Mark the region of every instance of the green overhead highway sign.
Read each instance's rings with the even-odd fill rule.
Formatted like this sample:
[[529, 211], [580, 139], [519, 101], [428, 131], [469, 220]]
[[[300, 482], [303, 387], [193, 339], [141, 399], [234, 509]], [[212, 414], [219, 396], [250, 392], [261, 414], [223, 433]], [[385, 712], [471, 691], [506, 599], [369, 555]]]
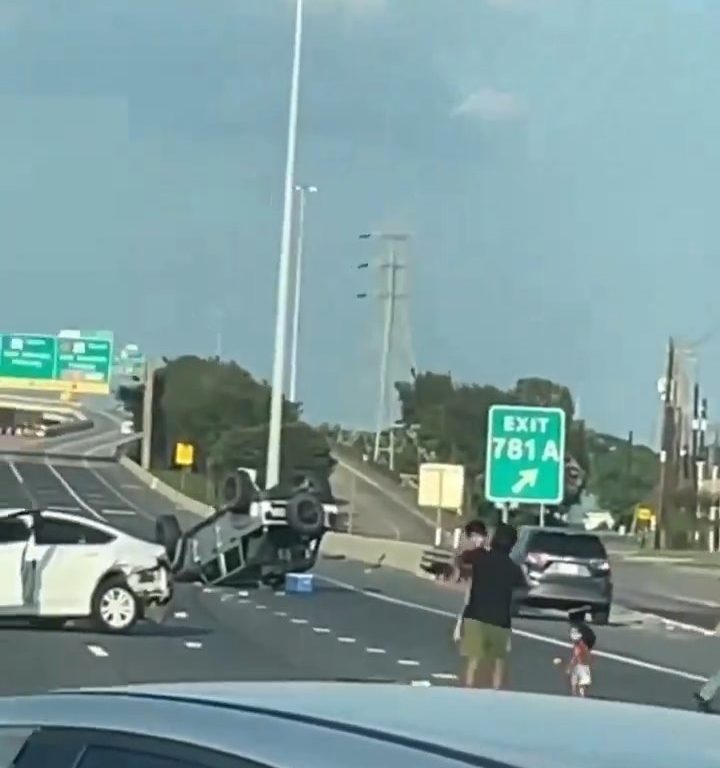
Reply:
[[485, 495], [488, 500], [495, 503], [557, 504], [563, 500], [564, 488], [565, 414], [562, 409], [525, 406], [495, 405], [490, 408], [488, 418], [485, 476]]
[[108, 394], [113, 358], [113, 340], [98, 338], [69, 338], [32, 334], [1, 334], [0, 339], [0, 388], [72, 392], [94, 394]]

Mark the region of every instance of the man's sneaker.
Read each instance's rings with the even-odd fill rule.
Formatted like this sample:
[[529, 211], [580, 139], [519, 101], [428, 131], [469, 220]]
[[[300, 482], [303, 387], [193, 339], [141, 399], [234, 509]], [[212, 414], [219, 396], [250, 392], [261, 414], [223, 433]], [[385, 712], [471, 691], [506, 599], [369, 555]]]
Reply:
[[707, 713], [711, 712], [711, 705], [709, 701], [705, 699], [697, 692], [693, 693], [693, 697], [699, 710], [699, 711]]

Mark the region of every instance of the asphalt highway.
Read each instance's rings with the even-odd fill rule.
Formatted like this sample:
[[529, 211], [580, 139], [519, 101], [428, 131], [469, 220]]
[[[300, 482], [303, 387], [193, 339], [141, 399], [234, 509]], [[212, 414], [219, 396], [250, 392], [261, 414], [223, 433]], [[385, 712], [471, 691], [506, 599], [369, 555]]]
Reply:
[[[61, 631], [31, 629], [21, 624], [0, 625], [0, 693], [32, 692], [56, 688], [155, 681], [324, 679], [328, 680], [384, 680], [455, 686], [459, 672], [457, 653], [450, 636], [454, 617], [462, 600], [461, 592], [384, 568], [370, 569], [350, 561], [322, 560], [317, 570], [315, 594], [299, 596], [264, 589], [247, 591], [180, 584], [163, 624], [143, 623], [127, 636], [99, 635], [81, 621]], [[720, 663], [720, 639], [667, 624], [641, 613], [618, 608], [609, 627], [599, 628], [595, 696], [678, 707], [690, 707], [692, 690]], [[193, 518], [149, 490], [119, 465], [90, 458], [71, 460], [17, 455], [0, 458], [0, 506], [38, 505], [71, 510], [89, 517], [101, 517], [132, 534], [151, 538], [155, 516], [168, 511], [178, 514], [186, 526]], [[563, 620], [551, 617], [525, 617], [517, 621], [512, 650], [511, 688], [565, 694], [566, 681], [552, 659], [566, 655], [567, 626]]]

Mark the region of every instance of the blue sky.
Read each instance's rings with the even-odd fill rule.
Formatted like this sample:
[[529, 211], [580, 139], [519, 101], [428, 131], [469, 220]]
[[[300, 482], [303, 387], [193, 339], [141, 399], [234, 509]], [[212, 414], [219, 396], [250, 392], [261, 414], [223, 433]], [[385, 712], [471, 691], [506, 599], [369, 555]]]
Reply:
[[[599, 428], [652, 438], [657, 407], [656, 389], [667, 333], [697, 337], [720, 322], [720, 140], [720, 49], [716, 45], [720, 3], [682, 0], [307, 0], [297, 179], [321, 188], [308, 204], [300, 392], [310, 419], [364, 424], [372, 415], [380, 303], [357, 300], [355, 293], [376, 287], [354, 267], [374, 254], [356, 235], [368, 229], [408, 230], [413, 234], [406, 305], [412, 332], [399, 334], [395, 367], [449, 370], [461, 380], [509, 385], [518, 377], [540, 374], [566, 383], [580, 396], [583, 416]], [[222, 326], [224, 352], [261, 376], [269, 376], [280, 234], [293, 9], [291, 0], [103, 0], [0, 0], [0, 240], [4, 293], [0, 326], [9, 331], [47, 331], [63, 327], [108, 328], [158, 354], [213, 353], [217, 326]], [[701, 369], [712, 405], [720, 382], [717, 337], [702, 348]]]

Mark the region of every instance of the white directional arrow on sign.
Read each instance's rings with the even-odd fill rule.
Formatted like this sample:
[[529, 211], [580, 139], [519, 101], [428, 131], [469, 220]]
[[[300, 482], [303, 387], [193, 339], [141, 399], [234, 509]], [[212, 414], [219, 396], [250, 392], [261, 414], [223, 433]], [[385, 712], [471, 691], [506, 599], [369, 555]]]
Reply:
[[519, 473], [519, 479], [512, 487], [512, 491], [515, 495], [521, 492], [527, 487], [534, 487], [538, 478], [539, 472], [539, 468], [533, 468], [531, 469], [521, 470]]

